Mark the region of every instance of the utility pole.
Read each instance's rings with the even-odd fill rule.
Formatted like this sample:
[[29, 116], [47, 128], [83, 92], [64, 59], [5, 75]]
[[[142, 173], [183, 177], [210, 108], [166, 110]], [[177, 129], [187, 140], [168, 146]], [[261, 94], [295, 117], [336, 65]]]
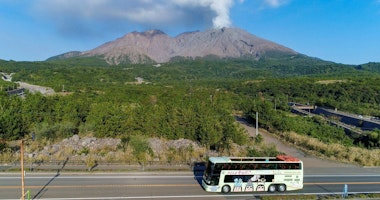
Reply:
[[276, 112], [276, 99], [274, 99], [274, 109]]
[[256, 132], [256, 136], [258, 136], [258, 127], [259, 129], [258, 124], [258, 112], [256, 112], [256, 130], [255, 128]]
[[21, 139], [20, 149], [21, 155], [21, 176], [22, 192], [22, 198], [20, 199], [25, 200], [25, 191], [24, 176], [24, 141], [25, 140]]

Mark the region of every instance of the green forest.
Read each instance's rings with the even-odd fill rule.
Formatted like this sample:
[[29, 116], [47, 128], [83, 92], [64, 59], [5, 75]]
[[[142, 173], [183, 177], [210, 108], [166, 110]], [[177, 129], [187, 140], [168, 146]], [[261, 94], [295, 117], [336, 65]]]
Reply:
[[[323, 144], [336, 144], [346, 148], [356, 148], [368, 151], [378, 150], [380, 146], [380, 130], [370, 131], [358, 139], [347, 136], [343, 129], [330, 125], [321, 117], [306, 118], [292, 113], [288, 103], [295, 102], [332, 108], [367, 116], [380, 117], [380, 63], [369, 63], [357, 66], [338, 64], [304, 56], [298, 56], [292, 58], [252, 60], [246, 59], [222, 59], [210, 58], [189, 60], [180, 59], [157, 67], [151, 64], [129, 64], [114, 66], [109, 66], [98, 58], [89, 58], [34, 62], [0, 61], [0, 73], [12, 74], [12, 82], [0, 80], [0, 107], [1, 111], [0, 122], [0, 150], [5, 151], [9, 149], [5, 141], [13, 141], [28, 137], [33, 133], [37, 141], [56, 141], [78, 134], [90, 134], [99, 138], [111, 137], [126, 140], [136, 136], [164, 138], [169, 140], [183, 138], [195, 141], [205, 148], [220, 151], [230, 148], [232, 144], [245, 145], [251, 140], [236, 122], [235, 116], [247, 117], [254, 125], [255, 113], [259, 112], [259, 127], [290, 141], [294, 141], [290, 137], [294, 132], [297, 136], [312, 138]], [[56, 93], [52, 95], [26, 92], [25, 96], [8, 95], [7, 91], [18, 87], [17, 81], [53, 88]], [[337, 154], [333, 151], [305, 144], [304, 148], [315, 151], [327, 157]], [[254, 150], [248, 152], [249, 156], [256, 156], [258, 152]], [[353, 161], [362, 164], [367, 161], [355, 159]], [[380, 165], [378, 160], [370, 165]]]

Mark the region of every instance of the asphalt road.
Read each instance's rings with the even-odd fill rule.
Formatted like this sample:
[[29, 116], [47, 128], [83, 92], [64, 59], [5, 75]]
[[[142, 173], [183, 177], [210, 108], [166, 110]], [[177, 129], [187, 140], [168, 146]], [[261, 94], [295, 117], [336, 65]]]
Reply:
[[[30, 191], [31, 199], [59, 199], [63, 200], [92, 199], [182, 199], [206, 199], [210, 200], [217, 199], [254, 199], [262, 195], [273, 195], [269, 193], [233, 193], [225, 195], [218, 193], [209, 193], [204, 191], [200, 184], [201, 177], [191, 172], [160, 172], [143, 173], [138, 173], [27, 173], [25, 177], [25, 189]], [[295, 191], [283, 193], [274, 193], [274, 195], [285, 194], [289, 195], [324, 194], [342, 194], [345, 183], [348, 187], [348, 193], [380, 193], [380, 176], [379, 169], [368, 169], [362, 168], [352, 171], [348, 168], [343, 168], [337, 171], [332, 169], [326, 171], [313, 169], [317, 173], [309, 172], [306, 173], [304, 179], [304, 189], [299, 191]], [[21, 176], [17, 173], [0, 173], [0, 199], [19, 199], [21, 195]]]

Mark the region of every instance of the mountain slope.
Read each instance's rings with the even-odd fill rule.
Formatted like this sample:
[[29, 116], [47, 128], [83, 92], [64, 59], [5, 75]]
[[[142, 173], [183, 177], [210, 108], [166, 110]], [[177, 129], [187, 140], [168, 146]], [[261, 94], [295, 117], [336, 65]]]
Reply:
[[194, 58], [199, 57], [203, 57], [211, 55], [222, 58], [231, 57], [229, 58], [250, 57], [257, 60], [269, 54], [290, 55], [297, 55], [298, 53], [288, 48], [283, 46], [258, 37], [247, 32], [241, 29], [233, 28], [225, 28], [221, 29], [212, 29], [202, 32], [189, 32], [183, 33], [175, 37], [171, 37], [159, 30], [152, 30], [144, 32], [132, 32], [127, 34], [122, 37], [107, 43], [88, 51], [62, 54], [49, 59], [63, 59], [73, 57], [90, 57], [94, 56], [104, 58], [109, 64], [132, 63], [161, 63], [168, 62], [175, 57]]

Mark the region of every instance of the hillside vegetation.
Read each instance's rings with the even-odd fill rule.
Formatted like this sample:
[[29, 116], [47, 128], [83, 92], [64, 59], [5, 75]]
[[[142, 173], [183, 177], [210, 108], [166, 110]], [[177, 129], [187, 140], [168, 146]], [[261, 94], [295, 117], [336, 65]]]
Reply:
[[[260, 117], [260, 127], [269, 130], [285, 140], [305, 145], [300, 147], [326, 157], [367, 165], [379, 165], [380, 131], [374, 130], [359, 138], [352, 138], [346, 135], [342, 129], [330, 125], [319, 117], [305, 118], [291, 113], [287, 102], [296, 102], [334, 108], [357, 114], [380, 117], [380, 86], [378, 64], [374, 63], [358, 66], [337, 64], [299, 55], [291, 58], [262, 59], [258, 61], [246, 59], [218, 59], [211, 57], [203, 59], [187, 59], [179, 58], [175, 61], [159, 65], [142, 64], [111, 66], [101, 62], [96, 58], [72, 59], [55, 61], [31, 62], [0, 61], [0, 71], [6, 73], [15, 73], [12, 77], [13, 83], [1, 81], [0, 106], [2, 114], [0, 118], [0, 149], [4, 154], [18, 151], [5, 142], [29, 137], [33, 133], [41, 148], [46, 144], [76, 135], [84, 136], [89, 135], [99, 138], [118, 138], [126, 144], [145, 155], [151, 155], [149, 148], [137, 148], [146, 143], [147, 138], [158, 138], [173, 140], [182, 138], [191, 140], [208, 150], [229, 154], [232, 146], [245, 146], [246, 151], [239, 151], [240, 155], [255, 156], [264, 155], [265, 151], [255, 148], [248, 136], [235, 121], [234, 115], [242, 115], [253, 121], [257, 111]], [[57, 95], [28, 94], [23, 98], [16, 96], [7, 96], [6, 91], [14, 87], [16, 81], [20, 81], [53, 88]], [[358, 153], [347, 155], [347, 149]], [[153, 156], [140, 157], [146, 159]], [[369, 156], [363, 158], [364, 153]]]

